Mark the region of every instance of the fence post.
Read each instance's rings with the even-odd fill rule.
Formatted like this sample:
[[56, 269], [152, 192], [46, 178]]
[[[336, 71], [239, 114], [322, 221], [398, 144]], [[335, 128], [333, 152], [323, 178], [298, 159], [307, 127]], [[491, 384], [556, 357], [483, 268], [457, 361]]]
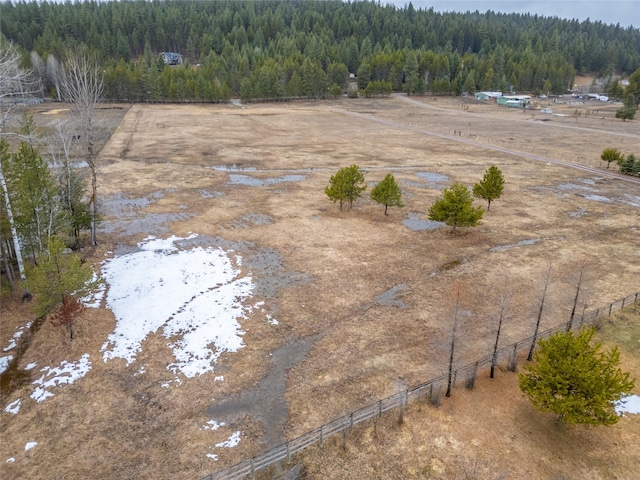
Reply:
[[321, 426], [320, 429], [320, 447], [323, 448], [323, 426]]
[[291, 463], [290, 462], [291, 457], [290, 454], [290, 444], [288, 441], [286, 446], [287, 454], [287, 464]]
[[611, 316], [613, 303], [611, 303], [609, 308], [609, 312], [608, 314], [609, 318]]
[[251, 476], [252, 480], [255, 480], [255, 473], [254, 458], [252, 458], [251, 461]]

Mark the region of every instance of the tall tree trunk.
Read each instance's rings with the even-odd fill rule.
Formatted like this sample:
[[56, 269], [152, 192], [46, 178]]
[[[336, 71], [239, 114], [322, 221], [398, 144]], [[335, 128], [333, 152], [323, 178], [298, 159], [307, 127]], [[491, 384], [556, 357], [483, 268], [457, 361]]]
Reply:
[[457, 317], [459, 306], [460, 296], [460, 292], [458, 291], [456, 299], [454, 314], [452, 333], [451, 337], [450, 352], [449, 364], [448, 373], [448, 382], [447, 386], [446, 397], [450, 397], [451, 395], [453, 372], [453, 367], [455, 344], [455, 338], [457, 327]]
[[576, 309], [579, 297], [582, 281], [584, 268], [582, 268], [580, 272], [580, 274], [576, 290], [576, 292], [572, 309], [569, 322], [568, 321], [566, 332], [570, 331], [572, 327]]
[[22, 254], [22, 250], [15, 223], [10, 200], [9, 193], [1, 162], [0, 163], [0, 184], [2, 188], [6, 205], [6, 209], [13, 241], [14, 249], [19, 270], [20, 278], [22, 282], [24, 290], [23, 293], [23, 298], [26, 299], [30, 298], [30, 294], [26, 284], [27, 279]]
[[539, 310], [536, 325], [532, 342], [529, 353], [527, 359], [528, 361], [532, 361], [534, 349], [537, 341], [537, 337], [541, 320], [545, 299], [547, 290], [550, 280], [551, 264], [549, 264], [545, 281]]
[[490, 378], [494, 378], [494, 374], [495, 368], [497, 361], [497, 353], [502, 323], [503, 323], [505, 304], [506, 306], [506, 291], [502, 297], [500, 303], [500, 313], [499, 320], [494, 348], [493, 353], [491, 366], [490, 373]]

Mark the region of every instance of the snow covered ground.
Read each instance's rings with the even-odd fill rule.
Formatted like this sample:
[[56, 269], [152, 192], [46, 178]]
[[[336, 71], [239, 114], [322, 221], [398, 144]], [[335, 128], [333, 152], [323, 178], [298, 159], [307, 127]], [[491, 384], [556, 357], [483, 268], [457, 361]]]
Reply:
[[[263, 310], [264, 301], [249, 303], [254, 287], [251, 275], [241, 275], [242, 258], [220, 248], [208, 248], [197, 246], [184, 247], [179, 242], [195, 238], [195, 234], [185, 238], [173, 236], [163, 239], [149, 237], [140, 243], [135, 251], [103, 261], [101, 276], [106, 280], [99, 290], [83, 300], [86, 306], [98, 307], [105, 305], [112, 310], [116, 319], [116, 327], [101, 348], [104, 363], [119, 358], [125, 360], [128, 365], [134, 362], [147, 336], [157, 333], [165, 337], [167, 344], [175, 359], [167, 367], [176, 377], [164, 386], [182, 383], [180, 377], [192, 377], [214, 371], [216, 361], [223, 352], [234, 352], [243, 347], [243, 332], [239, 321], [254, 309]], [[42, 402], [53, 395], [57, 386], [75, 383], [92, 369], [89, 352], [75, 362], [64, 361], [57, 367], [46, 366], [40, 369], [41, 375], [32, 383], [35, 387], [30, 396], [35, 402]], [[215, 448], [230, 448], [239, 444], [241, 432], [236, 431], [224, 441], [215, 444]], [[19, 397], [6, 407], [5, 412], [17, 414], [23, 402]], [[27, 325], [18, 331], [4, 351], [11, 350]], [[216, 430], [225, 424], [211, 420], [204, 428], [208, 430]], [[11, 355], [0, 357], [0, 369], [11, 361]], [[265, 320], [274, 326], [279, 323], [267, 314]], [[24, 450], [32, 449], [38, 443], [29, 441]], [[143, 374], [146, 368], [143, 364], [135, 374]], [[216, 376], [213, 381], [223, 381], [225, 376]], [[26, 369], [34, 369], [37, 363], [30, 363]], [[207, 457], [217, 460], [217, 455], [210, 453]]]
[[640, 396], [633, 394], [623, 398], [617, 402], [615, 407], [616, 411], [619, 415], [623, 415], [626, 413], [636, 414], [640, 414]]
[[[102, 347], [104, 362], [120, 357], [130, 364], [135, 361], [145, 339], [152, 333], [161, 333], [166, 339], [175, 359], [167, 368], [177, 374], [192, 377], [214, 370], [214, 363], [222, 352], [234, 352], [243, 346], [243, 333], [239, 321], [253, 308], [245, 303], [253, 291], [252, 276], [242, 276], [227, 253], [220, 248], [179, 248], [178, 242], [186, 239], [173, 236], [166, 239], [149, 238], [138, 244], [139, 250], [104, 262], [102, 274], [108, 285], [106, 304], [113, 312], [117, 320], [116, 328]], [[235, 255], [235, 265], [241, 265], [241, 258]]]

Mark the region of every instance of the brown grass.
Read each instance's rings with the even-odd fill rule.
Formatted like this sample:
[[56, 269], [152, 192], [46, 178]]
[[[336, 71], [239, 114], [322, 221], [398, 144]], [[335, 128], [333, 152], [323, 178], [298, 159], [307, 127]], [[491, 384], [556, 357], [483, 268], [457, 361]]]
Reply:
[[[163, 193], [135, 213], [139, 225], [147, 225], [149, 214], [188, 212], [192, 217], [129, 232], [122, 218], [105, 218], [117, 228], [98, 237], [101, 243], [91, 258], [97, 268], [107, 252], [164, 229], [178, 236], [193, 232], [244, 244], [238, 253], [248, 258], [266, 248], [279, 252], [284, 273], [293, 278], [310, 278], [311, 282], [279, 286], [264, 308], [281, 323], [274, 327], [257, 311], [244, 321], [246, 348], [222, 357], [218, 369], [225, 381], [213, 382], [213, 374], [162, 387], [172, 376], [165, 368], [172, 359], [162, 336], [150, 336], [136, 362], [128, 367], [121, 361], [102, 362], [100, 348], [115, 325], [110, 311], [88, 309], [78, 321], [78, 338], [69, 343], [64, 331], [46, 323], [20, 364], [37, 361], [39, 368], [90, 353], [94, 369], [75, 385], [58, 387], [55, 396], [38, 405], [28, 397], [32, 387], [27, 385], [4, 400], [23, 399], [19, 415], [1, 413], [0, 477], [5, 478], [195, 478], [264, 451], [262, 422], [242, 415], [217, 431], [203, 430], [209, 406], [253, 386], [270, 371], [269, 353], [293, 339], [320, 334], [308, 356], [288, 373], [285, 399], [290, 413], [283, 438], [291, 438], [372, 401], [444, 372], [453, 311], [447, 301], [456, 282], [462, 282], [468, 295], [455, 358], [459, 365], [491, 351], [500, 294], [508, 282], [511, 298], [502, 336], [505, 344], [532, 334], [545, 268], [552, 261], [552, 279], [542, 328], [567, 320], [580, 268], [585, 267], [587, 303], [599, 307], [637, 290], [640, 268], [637, 261], [639, 185], [495, 151], [484, 146], [540, 152], [552, 159], [598, 165], [601, 150], [615, 145], [627, 153], [640, 152], [637, 123], [613, 120], [615, 108], [605, 105], [581, 105], [582, 115], [573, 116], [578, 105], [554, 106], [572, 116], [537, 122], [539, 115], [461, 99], [419, 98], [418, 104], [396, 99], [246, 106], [133, 106], [100, 154], [99, 195], [106, 201], [117, 193], [133, 200]], [[311, 478], [436, 478], [477, 465], [481, 469], [515, 478], [547, 478], [577, 472], [576, 478], [631, 478], [638, 465], [632, 454], [638, 443], [638, 419], [629, 417], [611, 429], [556, 431], [552, 419], [532, 411], [515, 388], [515, 375], [502, 372], [497, 380], [480, 379], [474, 392], [457, 389], [441, 409], [411, 407], [405, 426], [379, 425], [377, 440], [369, 424], [349, 438], [348, 452], [305, 458]], [[401, 224], [411, 211], [425, 220], [427, 209], [445, 185], [431, 185], [415, 173], [434, 172], [471, 185], [494, 163], [502, 170], [507, 181], [504, 196], [495, 202], [480, 227], [451, 235], [448, 230], [414, 231]], [[351, 211], [340, 212], [323, 194], [330, 174], [354, 162], [366, 170], [367, 181], [375, 183], [391, 171], [404, 191], [406, 209], [391, 209], [388, 217], [366, 197]], [[22, 305], [3, 305], [1, 345], [30, 317]], [[303, 173], [304, 181], [257, 187], [229, 184], [231, 172], [263, 179]], [[375, 298], [399, 284], [407, 286], [397, 296], [409, 309], [380, 304]], [[430, 131], [451, 134], [455, 129], [475, 136], [475, 145], [426, 134]], [[211, 448], [237, 430], [243, 431], [240, 445], [233, 449]], [[266, 215], [271, 223], [241, 226], [247, 214]], [[491, 252], [492, 247], [516, 244], [524, 239], [537, 242]], [[395, 470], [391, 458], [405, 458], [407, 463]], [[246, 171], [220, 171], [211, 167], [234, 166]], [[587, 198], [588, 193], [612, 199], [608, 203]], [[38, 441], [38, 447], [24, 453], [25, 442]], [[205, 456], [207, 452], [220, 455], [217, 463]]]

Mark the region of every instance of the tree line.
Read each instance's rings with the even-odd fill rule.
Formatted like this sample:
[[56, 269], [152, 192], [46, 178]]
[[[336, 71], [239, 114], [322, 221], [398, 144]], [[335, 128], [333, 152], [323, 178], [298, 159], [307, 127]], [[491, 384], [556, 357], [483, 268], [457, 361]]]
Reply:
[[[141, 101], [224, 101], [235, 95], [245, 99], [322, 98], [334, 86], [345, 90], [351, 73], [357, 75], [359, 89], [366, 89], [370, 82], [379, 82], [377, 88], [414, 93], [456, 94], [478, 90], [517, 90], [561, 93], [571, 86], [576, 73], [595, 72], [606, 78], [616, 73], [626, 76], [640, 67], [640, 30], [588, 21], [580, 22], [531, 15], [469, 12], [465, 14], [439, 13], [429, 9], [415, 9], [411, 3], [403, 8], [366, 1], [226, 1], [204, 2], [182, 0], [157, 2], [139, 1], [105, 2], [2, 2], [0, 28], [4, 35], [46, 67], [50, 57], [61, 60], [69, 48], [85, 45], [98, 56], [104, 68], [106, 98], [112, 100]], [[186, 60], [181, 66], [167, 67], [158, 56], [163, 50], [181, 53]], [[55, 97], [56, 82], [49, 81], [43, 86]]]
[[[53, 318], [57, 325], [65, 325], [73, 339], [73, 320], [82, 309], [78, 300], [98, 284], [91, 269], [74, 250], [79, 246], [81, 231], [91, 231], [91, 244], [96, 246], [96, 226], [100, 218], [96, 208], [97, 174], [95, 143], [97, 139], [93, 112], [102, 95], [102, 80], [99, 66], [83, 48], [67, 56], [57, 78], [63, 99], [70, 104], [71, 118], [55, 123], [46, 134], [34, 124], [33, 118], [24, 113], [17, 127], [11, 122], [27, 100], [36, 95], [41, 86], [38, 75], [20, 66], [20, 55], [14, 45], [0, 38], [0, 184], [0, 253], [3, 275], [0, 279], [0, 293], [4, 294], [18, 284], [23, 290], [23, 301], [33, 300], [32, 307], [39, 320], [34, 325], [38, 328], [47, 315], [56, 312]], [[90, 189], [73, 164], [79, 158], [85, 159], [89, 167], [91, 183]]]

